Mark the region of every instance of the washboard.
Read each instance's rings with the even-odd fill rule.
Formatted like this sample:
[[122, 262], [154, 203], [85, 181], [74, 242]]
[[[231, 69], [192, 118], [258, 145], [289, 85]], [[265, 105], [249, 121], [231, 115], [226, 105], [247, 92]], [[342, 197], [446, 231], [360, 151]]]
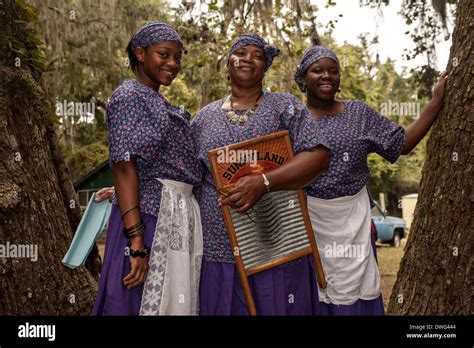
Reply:
[[[311, 254], [315, 265], [319, 286], [326, 289], [326, 283], [304, 196], [303, 189], [286, 191], [278, 191], [265, 194], [257, 204], [245, 214], [236, 213], [230, 206], [223, 206], [222, 210], [244, 294], [250, 314], [256, 315], [256, 309], [249, 285], [248, 277], [254, 274], [283, 264]], [[215, 185], [221, 198], [226, 197], [227, 193], [240, 177], [247, 175], [259, 175], [279, 167], [290, 161], [294, 156], [291, 142], [287, 131], [280, 132], [238, 143], [209, 151], [208, 156], [211, 164]]]

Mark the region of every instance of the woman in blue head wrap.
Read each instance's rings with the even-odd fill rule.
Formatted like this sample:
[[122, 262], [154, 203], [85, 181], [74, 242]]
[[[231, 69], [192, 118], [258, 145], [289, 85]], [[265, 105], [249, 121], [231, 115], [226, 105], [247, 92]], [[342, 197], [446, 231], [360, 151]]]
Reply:
[[[183, 44], [178, 34], [172, 27], [160, 22], [154, 22], [141, 27], [133, 36], [127, 48], [131, 65], [137, 79], [124, 81], [114, 92], [107, 103], [106, 120], [109, 136], [109, 160], [112, 170], [115, 189], [115, 195], [108, 228], [104, 259], [96, 302], [93, 313], [97, 315], [120, 315], [197, 314], [198, 301], [197, 297], [202, 244], [201, 226], [197, 202], [192, 195], [192, 187], [201, 182], [201, 170], [194, 156], [194, 144], [189, 141], [190, 131], [189, 114], [166, 101], [159, 91], [161, 85], [169, 86], [180, 71]], [[181, 226], [178, 232], [171, 229], [176, 223]]]
[[[273, 60], [279, 53], [278, 48], [268, 44], [256, 33], [239, 36], [231, 45], [227, 67], [232, 92], [225, 98], [211, 103], [198, 112], [192, 123], [192, 135], [197, 147], [197, 157], [203, 167], [203, 184], [196, 188], [196, 196], [200, 205], [203, 228], [204, 250], [200, 289], [200, 315], [249, 315], [240, 283], [231, 247], [218, 200], [218, 196], [207, 154], [210, 150], [288, 129], [296, 155], [291, 162], [266, 174], [266, 178], [260, 175], [251, 175], [240, 178], [222, 203], [241, 213], [246, 211], [268, 191], [290, 190], [303, 187], [314, 180], [327, 166], [328, 152], [325, 140], [314, 127], [308, 110], [297, 98], [289, 94], [263, 92], [263, 79]], [[292, 262], [251, 276], [249, 280], [257, 314], [262, 315], [311, 315], [316, 313], [317, 299], [316, 278], [312, 261], [308, 256]]]
[[325, 46], [314, 46], [305, 52], [295, 74], [295, 80], [302, 92], [306, 92], [308, 108], [313, 116], [315, 125], [324, 135], [331, 149], [329, 170], [324, 173], [306, 188], [309, 211], [328, 284], [327, 289], [319, 289], [320, 315], [383, 315], [384, 311], [380, 283], [380, 277], [376, 260], [375, 238], [371, 232], [370, 202], [366, 186], [370, 173], [367, 164], [367, 155], [373, 151], [393, 164], [400, 155], [407, 155], [426, 134], [436, 118], [441, 107], [448, 75], [443, 74], [434, 89], [433, 98], [428, 104], [418, 119], [405, 129], [381, 115], [367, 105], [357, 100], [337, 100], [335, 96], [340, 86], [340, 65], [336, 54]]

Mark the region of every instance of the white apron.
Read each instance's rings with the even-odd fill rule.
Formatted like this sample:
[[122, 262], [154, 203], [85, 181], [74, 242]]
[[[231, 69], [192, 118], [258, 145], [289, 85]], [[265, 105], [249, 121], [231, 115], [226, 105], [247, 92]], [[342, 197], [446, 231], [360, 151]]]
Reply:
[[359, 299], [368, 300], [375, 299], [380, 296], [380, 276], [371, 243], [371, 225], [370, 204], [367, 190], [365, 186], [360, 192], [353, 196], [346, 196], [328, 200], [307, 196], [308, 208], [324, 271], [328, 283], [326, 289], [319, 288], [319, 300], [326, 303], [341, 305], [351, 305]]
[[164, 179], [158, 179], [163, 185], [160, 209], [157, 221], [156, 228], [149, 259], [149, 269], [143, 292], [140, 311], [140, 315], [199, 315], [199, 285], [203, 248], [201, 218], [198, 204], [192, 193], [193, 186], [185, 183]]

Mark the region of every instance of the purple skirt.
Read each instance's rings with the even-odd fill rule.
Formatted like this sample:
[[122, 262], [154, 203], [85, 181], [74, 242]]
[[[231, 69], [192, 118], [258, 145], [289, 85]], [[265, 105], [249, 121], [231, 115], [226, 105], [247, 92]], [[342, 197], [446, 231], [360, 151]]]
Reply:
[[[311, 258], [308, 256], [292, 262], [248, 277], [258, 316], [259, 315], [313, 315], [317, 313], [318, 299], [316, 276]], [[207, 261], [203, 261], [200, 285], [200, 315], [249, 315], [242, 289], [235, 264]]]
[[[258, 315], [317, 315], [336, 316], [340, 315], [369, 316], [384, 315], [382, 295], [373, 300], [359, 300], [351, 305], [336, 305], [319, 302], [316, 277], [311, 257], [307, 256], [297, 261], [262, 272], [248, 278]], [[200, 286], [200, 315], [249, 315], [242, 289], [235, 264], [207, 261], [203, 261]], [[375, 241], [372, 237], [372, 246], [376, 259]]]
[[[335, 316], [380, 316], [384, 315], [384, 310], [382, 294], [378, 298], [371, 300], [364, 300], [360, 299], [351, 305], [342, 305], [328, 304], [324, 302], [319, 302], [318, 315]], [[373, 234], [371, 232], [371, 239], [372, 249], [377, 262], [377, 257], [375, 241]]]
[[[124, 249], [127, 245], [128, 241], [123, 232], [124, 226], [118, 206], [114, 204], [112, 208], [111, 215], [109, 221], [106, 240], [103, 266], [102, 266], [97, 297], [92, 315], [138, 315], [140, 308], [143, 289], [143, 284], [138, 287], [131, 289], [127, 289], [123, 283], [123, 279], [130, 271], [130, 264], [129, 257], [124, 255]], [[157, 219], [155, 216], [147, 214], [141, 214], [142, 220], [146, 227], [144, 239], [147, 246], [151, 246], [155, 230]]]

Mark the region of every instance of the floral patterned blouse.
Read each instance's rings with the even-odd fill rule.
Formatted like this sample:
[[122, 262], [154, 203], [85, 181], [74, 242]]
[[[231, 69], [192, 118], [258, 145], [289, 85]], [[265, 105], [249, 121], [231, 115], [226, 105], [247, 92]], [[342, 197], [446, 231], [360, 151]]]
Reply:
[[400, 155], [404, 145], [405, 135], [403, 127], [389, 120], [362, 102], [343, 100], [344, 110], [338, 114], [318, 117], [313, 121], [316, 128], [322, 132], [331, 150], [329, 169], [318, 177], [305, 191], [307, 195], [324, 199], [330, 199], [357, 194], [366, 184], [370, 176], [370, 172], [367, 163], [367, 154], [375, 152], [393, 164]]
[[[204, 260], [222, 262], [234, 262], [231, 248], [221, 210], [218, 204], [218, 195], [215, 187], [208, 157], [208, 151], [217, 148], [288, 129], [295, 153], [297, 153], [311, 149], [319, 145], [329, 148], [324, 138], [314, 125], [309, 112], [302, 102], [294, 96], [286, 93], [265, 93], [264, 98], [254, 114], [244, 126], [228, 121], [225, 115], [229, 111], [221, 109], [225, 99], [216, 101], [208, 105], [198, 112], [192, 123], [192, 135], [197, 147], [197, 158], [202, 165], [203, 173], [203, 180], [202, 185], [195, 188], [195, 192], [200, 208], [203, 227], [204, 253]], [[237, 110], [236, 113], [243, 113], [245, 110]]]
[[[130, 160], [132, 156], [136, 156], [139, 181], [140, 209], [142, 213], [158, 216], [161, 195], [162, 185], [156, 178], [175, 180], [197, 186], [201, 181], [201, 172], [200, 165], [195, 156], [195, 148], [191, 139], [190, 116], [187, 112], [172, 105], [158, 92], [147, 86], [142, 84], [135, 80], [125, 80], [113, 93], [107, 105], [106, 114], [106, 123], [109, 133], [109, 159], [110, 165], [122, 161]], [[113, 197], [113, 203], [117, 204], [117, 200]]]

